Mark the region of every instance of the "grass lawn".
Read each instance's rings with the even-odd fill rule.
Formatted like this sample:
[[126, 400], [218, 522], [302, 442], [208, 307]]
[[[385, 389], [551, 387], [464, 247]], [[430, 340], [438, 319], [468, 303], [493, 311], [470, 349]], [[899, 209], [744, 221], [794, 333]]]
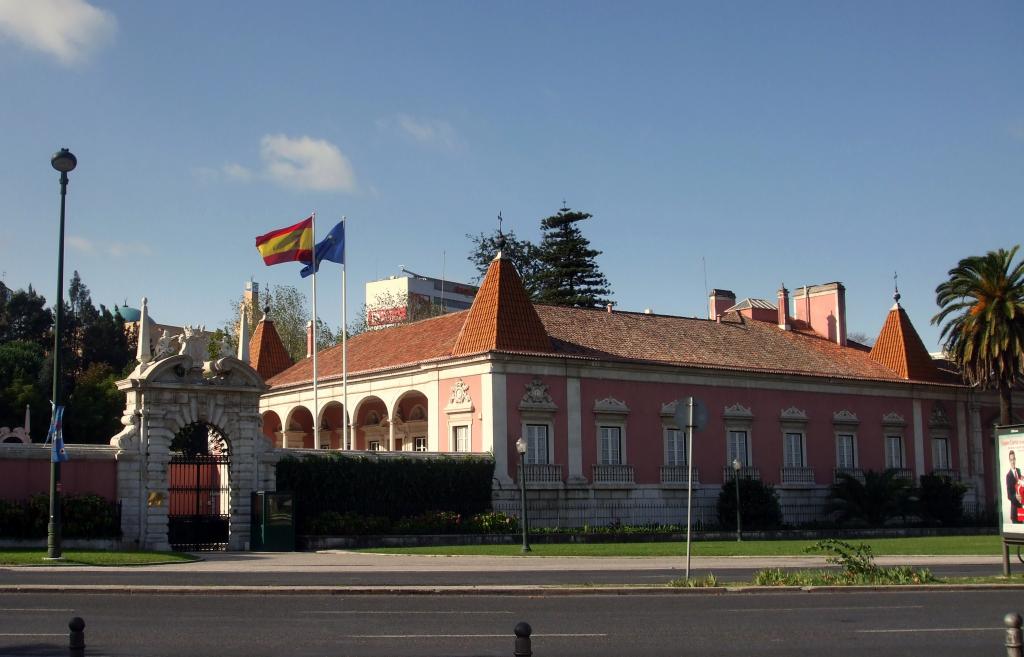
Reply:
[[129, 552], [86, 550], [64, 550], [62, 560], [45, 560], [47, 552], [45, 549], [15, 549], [11, 550], [0, 550], [0, 566], [51, 566], [62, 565], [117, 566], [150, 565], [195, 561], [197, 559], [189, 554], [166, 552]]
[[[363, 552], [402, 554], [521, 556], [648, 557], [686, 557], [686, 543], [678, 542], [560, 544], [531, 544], [532, 552], [524, 554], [520, 545], [486, 545], [401, 548], [371, 548], [359, 550]], [[1001, 555], [1001, 538], [996, 535], [870, 539], [848, 539], [851, 544], [865, 543], [870, 546], [876, 556], [891, 555]], [[780, 540], [776, 541], [696, 541], [691, 543], [691, 555], [696, 556], [796, 556], [805, 555], [804, 549], [815, 544], [815, 540]]]

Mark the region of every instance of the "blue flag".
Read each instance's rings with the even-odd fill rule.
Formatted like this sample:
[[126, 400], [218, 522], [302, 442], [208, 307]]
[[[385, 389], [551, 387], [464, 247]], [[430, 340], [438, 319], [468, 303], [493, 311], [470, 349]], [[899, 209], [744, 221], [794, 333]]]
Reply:
[[316, 244], [314, 262], [307, 265], [299, 272], [304, 279], [318, 270], [321, 261], [326, 260], [344, 265], [345, 240], [344, 229], [344, 222], [340, 222], [329, 232], [325, 239]]
[[51, 461], [55, 463], [60, 462], [68, 461], [69, 457], [65, 449], [62, 433], [62, 419], [64, 410], [64, 406], [54, 406], [53, 415], [47, 437], [47, 441], [51, 441]]

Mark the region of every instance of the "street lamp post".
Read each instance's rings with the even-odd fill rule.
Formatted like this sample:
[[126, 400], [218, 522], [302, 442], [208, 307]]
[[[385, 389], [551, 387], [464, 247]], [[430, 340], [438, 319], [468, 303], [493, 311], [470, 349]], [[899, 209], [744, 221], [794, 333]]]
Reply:
[[[54, 409], [60, 405], [62, 356], [61, 347], [61, 334], [63, 315], [63, 282], [65, 203], [69, 172], [75, 169], [78, 159], [65, 147], [51, 157], [51, 166], [60, 173], [60, 185], [61, 191], [59, 237], [57, 290], [54, 332], [52, 398]], [[50, 500], [47, 545], [47, 559], [62, 559], [61, 539], [60, 489], [61, 467], [59, 460], [51, 457], [50, 482]]]
[[528, 448], [527, 443], [521, 436], [515, 443], [516, 449], [520, 456], [520, 477], [521, 499], [522, 541], [522, 552], [530, 552], [531, 548], [528, 541], [528, 525], [526, 495], [525, 459]]
[[742, 466], [741, 462], [737, 459], [733, 459], [732, 466], [734, 470], [734, 484], [736, 492], [736, 512], [737, 530], [736, 539], [739, 543], [742, 540], [740, 498], [740, 473]]

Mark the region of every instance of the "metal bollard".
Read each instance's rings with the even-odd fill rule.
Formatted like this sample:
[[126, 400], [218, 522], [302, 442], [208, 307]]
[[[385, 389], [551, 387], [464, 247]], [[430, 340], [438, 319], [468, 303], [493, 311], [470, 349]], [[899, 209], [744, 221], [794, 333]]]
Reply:
[[1022, 654], [1022, 618], [1020, 614], [1011, 612], [1006, 615], [1004, 619], [1004, 623], [1006, 627], [1006, 643], [1007, 657], [1024, 657]]
[[85, 651], [85, 647], [84, 630], [85, 624], [83, 619], [79, 617], [74, 617], [68, 622], [69, 631], [69, 657], [84, 657]]
[[532, 657], [531, 637], [532, 629], [528, 623], [520, 622], [515, 626], [514, 631], [516, 637], [515, 642], [514, 657]]

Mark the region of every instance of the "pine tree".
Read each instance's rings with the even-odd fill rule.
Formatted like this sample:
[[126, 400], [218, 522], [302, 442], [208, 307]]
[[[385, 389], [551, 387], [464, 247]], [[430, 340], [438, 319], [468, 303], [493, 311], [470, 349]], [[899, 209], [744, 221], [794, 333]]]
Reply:
[[540, 264], [538, 260], [538, 247], [528, 240], [519, 240], [516, 236], [515, 232], [511, 230], [503, 234], [496, 230], [488, 236], [482, 232], [477, 235], [467, 234], [466, 237], [474, 244], [468, 258], [478, 272], [474, 280], [475, 284], [482, 280], [499, 249], [504, 256], [510, 259], [518, 272], [529, 297], [533, 299], [538, 287], [538, 277], [540, 270]]
[[563, 206], [557, 214], [542, 220], [543, 240], [539, 247], [537, 257], [539, 264], [535, 301], [542, 304], [578, 307], [604, 307], [609, 301], [609, 283], [597, 265], [595, 259], [601, 252], [593, 249], [576, 224], [593, 216], [588, 213], [575, 211]]

